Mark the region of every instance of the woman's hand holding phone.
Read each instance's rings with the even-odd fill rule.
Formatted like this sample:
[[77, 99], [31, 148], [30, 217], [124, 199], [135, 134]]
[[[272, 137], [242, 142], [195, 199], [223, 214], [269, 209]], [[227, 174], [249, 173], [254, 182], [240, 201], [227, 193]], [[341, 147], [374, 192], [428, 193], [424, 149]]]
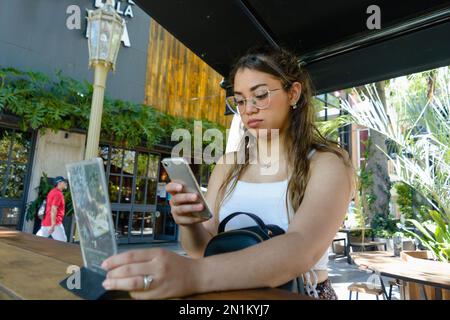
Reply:
[[206, 218], [193, 217], [192, 213], [201, 212], [205, 209], [200, 196], [196, 193], [189, 193], [184, 190], [184, 187], [181, 183], [171, 182], [166, 185], [166, 190], [171, 196], [169, 203], [171, 207], [171, 212], [174, 219], [177, 224], [183, 226], [189, 226], [197, 224], [209, 220]]

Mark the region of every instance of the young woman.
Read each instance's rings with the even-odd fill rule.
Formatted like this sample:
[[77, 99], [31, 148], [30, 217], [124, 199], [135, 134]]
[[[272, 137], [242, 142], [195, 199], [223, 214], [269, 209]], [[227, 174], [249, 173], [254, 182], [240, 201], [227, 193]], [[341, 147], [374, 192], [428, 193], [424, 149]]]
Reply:
[[[108, 272], [104, 287], [109, 289], [130, 291], [131, 296], [138, 299], [152, 299], [176, 297], [205, 292], [267, 287], [276, 287], [302, 275], [308, 295], [324, 299], [337, 299], [328, 279], [327, 266], [327, 250], [344, 218], [354, 190], [353, 170], [347, 153], [333, 143], [322, 137], [314, 125], [314, 108], [312, 102], [312, 90], [308, 75], [299, 65], [295, 55], [285, 50], [261, 48], [250, 52], [237, 61], [229, 77], [234, 89], [234, 96], [228, 99], [229, 106], [240, 115], [245, 128], [245, 136], [250, 137], [241, 143], [240, 151], [256, 147], [256, 152], [245, 152], [244, 161], [238, 161], [237, 153], [231, 155], [234, 161], [230, 163], [228, 156], [219, 160], [212, 173], [206, 195], [208, 204], [215, 209], [213, 218], [206, 221], [191, 216], [192, 212], [201, 211], [203, 207], [197, 194], [185, 193], [181, 184], [169, 183], [166, 188], [171, 195], [171, 210], [176, 223], [180, 225], [182, 246], [190, 257], [185, 257], [160, 249], [153, 249], [127, 252], [110, 258], [102, 265]], [[203, 258], [203, 252], [209, 240], [216, 234], [219, 222], [234, 211], [252, 212], [261, 217], [266, 224], [275, 224], [285, 229], [286, 233], [240, 251]], [[278, 144], [278, 153], [271, 155], [269, 163], [261, 163], [259, 149], [263, 142], [268, 142], [269, 148]], [[230, 228], [247, 227], [250, 223], [245, 217], [240, 216], [230, 222]], [[262, 174], [272, 166], [279, 168], [271, 174]]]

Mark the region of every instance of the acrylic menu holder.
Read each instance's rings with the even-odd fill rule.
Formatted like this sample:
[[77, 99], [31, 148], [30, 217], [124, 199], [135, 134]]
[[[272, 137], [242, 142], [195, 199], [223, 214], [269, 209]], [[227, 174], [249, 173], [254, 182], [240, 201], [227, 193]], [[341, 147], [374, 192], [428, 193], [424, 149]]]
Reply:
[[110, 256], [117, 254], [117, 247], [105, 175], [104, 171], [103, 162], [100, 158], [77, 162], [66, 165], [67, 170], [75, 217], [76, 220], [84, 266], [75, 273], [60, 282], [60, 285], [76, 295], [85, 299], [94, 300], [109, 298], [124, 295], [124, 293], [106, 291], [102, 285], [107, 273], [101, 267], [102, 262]]

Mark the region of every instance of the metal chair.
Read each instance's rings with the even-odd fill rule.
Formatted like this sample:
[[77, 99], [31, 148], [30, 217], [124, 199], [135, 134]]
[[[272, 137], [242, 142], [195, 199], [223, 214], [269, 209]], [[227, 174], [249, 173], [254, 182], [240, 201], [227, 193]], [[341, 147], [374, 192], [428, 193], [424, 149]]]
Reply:
[[371, 294], [375, 295], [377, 300], [379, 300], [379, 295], [383, 296], [383, 300], [384, 298], [384, 292], [382, 288], [378, 286], [374, 286], [373, 284], [369, 283], [355, 282], [348, 286], [349, 294], [349, 300], [352, 300], [352, 293], [356, 291], [356, 300], [358, 300], [359, 293], [362, 293]]
[[[399, 279], [389, 280], [389, 289], [388, 300], [392, 300], [392, 290], [394, 286], [397, 286], [399, 289], [404, 291], [404, 286], [402, 282]], [[403, 293], [404, 295], [404, 292]]]
[[335, 242], [343, 242], [344, 252], [343, 256], [347, 256], [347, 239], [345, 238], [336, 238], [332, 240], [332, 249], [333, 253], [336, 253], [335, 246]]

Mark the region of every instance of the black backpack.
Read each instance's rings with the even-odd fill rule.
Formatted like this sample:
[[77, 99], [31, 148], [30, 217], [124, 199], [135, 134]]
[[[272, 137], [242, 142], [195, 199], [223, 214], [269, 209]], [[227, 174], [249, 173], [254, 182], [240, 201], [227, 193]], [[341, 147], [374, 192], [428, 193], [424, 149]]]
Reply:
[[[286, 233], [280, 226], [270, 224], [266, 225], [261, 218], [254, 214], [245, 212], [234, 212], [225, 218], [219, 225], [218, 230], [218, 234], [209, 241], [206, 247], [204, 254], [205, 257], [230, 252], [237, 251], [262, 242], [271, 238]], [[224, 231], [227, 223], [232, 219], [240, 215], [246, 215], [255, 221], [256, 225], [254, 226], [228, 231]], [[292, 291], [294, 287], [294, 279], [277, 288]], [[299, 293], [304, 293], [303, 282], [301, 278], [297, 278], [297, 288]]]

